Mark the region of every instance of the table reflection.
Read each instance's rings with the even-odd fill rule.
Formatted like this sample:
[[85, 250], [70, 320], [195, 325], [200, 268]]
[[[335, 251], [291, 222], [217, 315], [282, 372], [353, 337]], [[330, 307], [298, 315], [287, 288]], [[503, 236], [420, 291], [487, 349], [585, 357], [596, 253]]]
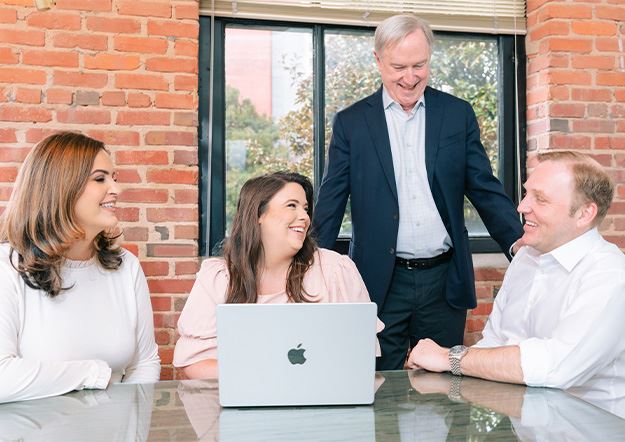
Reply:
[[104, 390], [85, 390], [45, 399], [9, 403], [0, 405], [0, 440], [15, 441], [126, 441], [147, 441], [150, 426], [153, 401], [154, 384], [136, 385], [115, 384]]
[[609, 379], [596, 379], [582, 386], [566, 390], [571, 394], [584, 400], [596, 406], [625, 419], [625, 379], [619, 378], [613, 378]]
[[580, 399], [593, 400], [608, 411], [623, 412], [625, 384], [613, 382], [611, 388], [598, 389], [595, 385], [575, 390], [576, 397], [564, 391], [490, 382], [472, 378], [422, 372], [397, 371], [378, 373], [375, 402], [372, 406], [314, 407], [220, 408], [218, 398], [218, 384], [216, 380], [196, 381], [168, 381], [150, 385], [114, 385], [105, 391], [81, 391], [53, 398], [0, 405], [0, 440], [93, 441], [186, 441], [190, 440], [213, 441], [279, 440], [318, 441], [398, 441], [492, 440], [625, 440], [625, 420]]

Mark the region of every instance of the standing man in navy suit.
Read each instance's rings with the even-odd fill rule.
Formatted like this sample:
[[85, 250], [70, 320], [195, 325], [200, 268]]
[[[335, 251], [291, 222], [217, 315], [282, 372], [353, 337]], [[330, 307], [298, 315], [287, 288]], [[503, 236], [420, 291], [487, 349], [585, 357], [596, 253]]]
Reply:
[[412, 15], [398, 15], [385, 20], [376, 28], [374, 53], [383, 85], [376, 93], [339, 112], [335, 118], [325, 174], [319, 192], [313, 223], [321, 247], [332, 247], [336, 241], [348, 199], [351, 195], [352, 231], [349, 254], [356, 264], [386, 326], [379, 336], [383, 356], [378, 359], [378, 370], [402, 369], [408, 351], [419, 339], [430, 338], [446, 347], [462, 344], [467, 310], [476, 306], [473, 268], [464, 216], [464, 194], [473, 203], [491, 235], [506, 254], [523, 232], [515, 207], [492, 172], [489, 160], [481, 143], [479, 129], [474, 111], [469, 103], [427, 86], [433, 34], [427, 23]]

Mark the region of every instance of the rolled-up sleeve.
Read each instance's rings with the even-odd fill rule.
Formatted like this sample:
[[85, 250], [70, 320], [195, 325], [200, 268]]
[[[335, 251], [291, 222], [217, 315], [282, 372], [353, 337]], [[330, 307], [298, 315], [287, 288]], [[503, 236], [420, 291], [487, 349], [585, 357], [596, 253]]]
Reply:
[[625, 279], [622, 271], [603, 271], [584, 276], [575, 296], [570, 297], [569, 305], [563, 306], [562, 317], [550, 338], [528, 338], [519, 343], [524, 381], [528, 386], [542, 386], [565, 389], [583, 383], [600, 370], [613, 363], [625, 350], [625, 322], [622, 315], [625, 310]]

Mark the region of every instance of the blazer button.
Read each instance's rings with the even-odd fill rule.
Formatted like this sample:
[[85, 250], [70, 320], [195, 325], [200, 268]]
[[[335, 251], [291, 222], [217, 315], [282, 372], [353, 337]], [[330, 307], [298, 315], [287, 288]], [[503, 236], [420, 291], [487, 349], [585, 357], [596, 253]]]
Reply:
[[395, 252], [395, 249], [394, 248], [390, 248], [389, 251], [389, 252], [392, 256]]
[[394, 220], [397, 220], [398, 218], [398, 214], [394, 214], [393, 217]]

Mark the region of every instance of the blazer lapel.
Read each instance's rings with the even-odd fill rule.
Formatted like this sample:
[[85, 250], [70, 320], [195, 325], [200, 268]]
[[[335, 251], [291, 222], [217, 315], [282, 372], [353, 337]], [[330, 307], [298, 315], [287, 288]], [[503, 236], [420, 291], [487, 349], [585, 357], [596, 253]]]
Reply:
[[373, 142], [376, 151], [383, 170], [393, 195], [396, 200], [398, 199], [391, 149], [382, 98], [382, 87], [376, 93], [370, 96], [367, 100], [369, 108], [365, 113], [365, 117]]
[[438, 150], [443, 118], [443, 109], [439, 102], [436, 95], [436, 91], [427, 86], [424, 93], [425, 97], [426, 119], [425, 142], [425, 155], [427, 175], [430, 188], [432, 187], [435, 166]]

